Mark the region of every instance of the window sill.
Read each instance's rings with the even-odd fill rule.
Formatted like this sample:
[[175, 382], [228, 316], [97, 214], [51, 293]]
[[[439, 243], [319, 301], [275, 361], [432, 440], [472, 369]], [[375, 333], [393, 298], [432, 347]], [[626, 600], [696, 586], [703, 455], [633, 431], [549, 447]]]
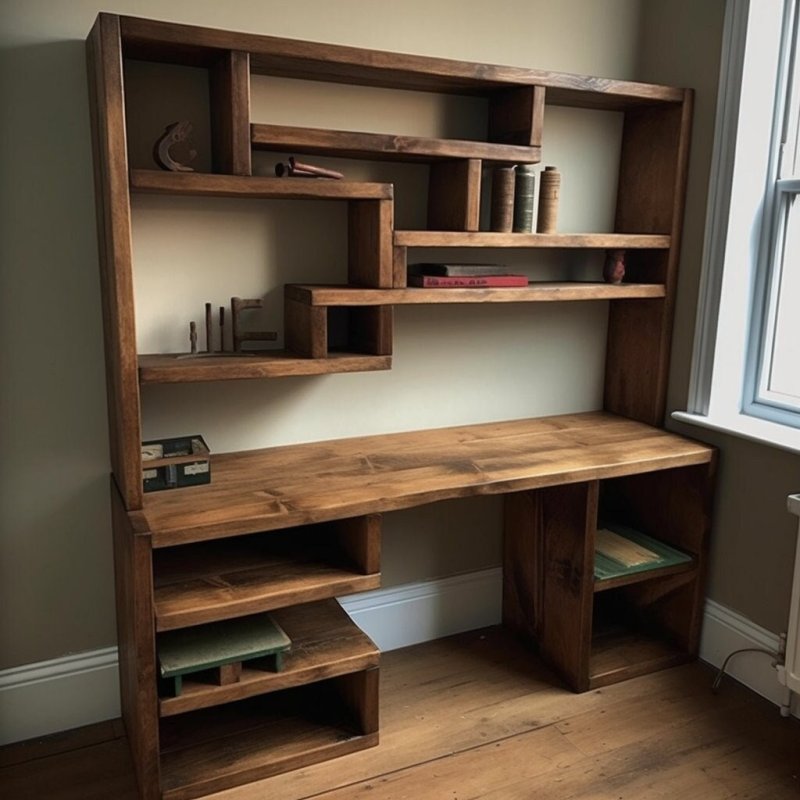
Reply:
[[671, 414], [672, 419], [684, 423], [691, 424], [732, 435], [762, 444], [774, 447], [796, 454], [800, 454], [800, 429], [742, 414], [738, 414], [731, 417], [713, 417], [681, 411], [676, 411]]

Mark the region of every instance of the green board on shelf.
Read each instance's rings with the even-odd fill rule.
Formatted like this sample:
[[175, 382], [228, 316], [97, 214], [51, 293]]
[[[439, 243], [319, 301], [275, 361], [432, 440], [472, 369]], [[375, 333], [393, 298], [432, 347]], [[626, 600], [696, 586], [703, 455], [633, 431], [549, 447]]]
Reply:
[[159, 635], [157, 644], [160, 678], [173, 680], [171, 691], [176, 696], [182, 692], [182, 676], [232, 664], [272, 657], [272, 669], [277, 672], [282, 671], [282, 655], [291, 648], [291, 641], [281, 627], [266, 613], [233, 619], [167, 632]]
[[[601, 581], [693, 561], [691, 556], [658, 540], [633, 529], [616, 524], [606, 524], [599, 529], [595, 548], [594, 581]], [[627, 554], [622, 554], [625, 548], [617, 546], [628, 542]]]

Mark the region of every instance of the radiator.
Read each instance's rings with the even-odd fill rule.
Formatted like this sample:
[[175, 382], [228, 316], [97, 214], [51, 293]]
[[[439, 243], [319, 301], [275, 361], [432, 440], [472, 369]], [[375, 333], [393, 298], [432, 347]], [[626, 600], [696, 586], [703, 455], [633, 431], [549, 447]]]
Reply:
[[[779, 669], [779, 679], [791, 693], [800, 693], [800, 525], [799, 523], [797, 548], [795, 557], [793, 585], [787, 635], [785, 665]], [[788, 496], [788, 510], [800, 518], [800, 494]]]

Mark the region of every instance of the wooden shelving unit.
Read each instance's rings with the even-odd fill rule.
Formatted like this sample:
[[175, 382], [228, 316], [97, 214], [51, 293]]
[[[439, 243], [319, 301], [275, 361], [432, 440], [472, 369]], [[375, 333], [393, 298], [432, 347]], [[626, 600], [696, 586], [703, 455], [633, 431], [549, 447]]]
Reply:
[[[450, 498], [491, 493], [505, 497], [503, 623], [536, 646], [572, 689], [582, 691], [693, 658], [698, 647], [714, 466], [714, 450], [662, 430], [692, 107], [690, 90], [542, 71], [365, 50], [100, 14], [87, 41], [105, 330], [112, 469], [111, 491], [123, 714], [142, 800], [196, 797], [378, 744], [378, 651], [333, 598], [380, 586], [380, 513]], [[608, 343], [602, 411], [212, 455], [211, 484], [142, 494], [140, 387], [147, 384], [256, 379], [391, 369], [394, 305], [608, 301]], [[131, 197], [148, 193], [169, 196], [333, 201], [347, 204], [348, 284], [341, 286], [294, 284], [284, 289], [285, 350], [236, 357], [137, 353], [131, 232]], [[624, 114], [615, 224], [612, 231], [551, 234], [496, 233], [480, 230], [481, 181], [485, 165], [539, 163], [548, 105], [620, 111]], [[250, 118], [251, 74], [482, 97], [488, 110], [486, 140], [428, 138], [257, 123]], [[130, 59], [200, 68], [208, 73], [211, 128], [211, 174], [129, 169], [125, 112], [125, 72]], [[619, 285], [574, 282], [534, 283], [522, 289], [418, 289], [407, 287], [408, 253], [418, 247], [627, 251], [627, 280]], [[215, 685], [201, 674], [186, 676], [178, 697], [158, 696], [157, 643], [162, 632], [269, 611], [294, 642], [281, 673], [244, 665], [238, 680]], [[427, 229], [395, 230], [393, 185], [383, 183], [307, 180], [253, 176], [252, 152], [257, 149], [428, 164]], [[614, 519], [689, 555], [687, 563], [594, 581], [594, 542], [600, 519]]]

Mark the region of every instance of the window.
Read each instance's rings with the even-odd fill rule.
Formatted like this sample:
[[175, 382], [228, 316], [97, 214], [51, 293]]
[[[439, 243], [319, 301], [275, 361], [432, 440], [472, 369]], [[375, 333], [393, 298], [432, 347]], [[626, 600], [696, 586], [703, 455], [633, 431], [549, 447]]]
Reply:
[[677, 419], [731, 432], [800, 452], [800, 56], [796, 56], [799, 0], [731, 0], [726, 7], [726, 21], [701, 291], [688, 411], [672, 414]]

